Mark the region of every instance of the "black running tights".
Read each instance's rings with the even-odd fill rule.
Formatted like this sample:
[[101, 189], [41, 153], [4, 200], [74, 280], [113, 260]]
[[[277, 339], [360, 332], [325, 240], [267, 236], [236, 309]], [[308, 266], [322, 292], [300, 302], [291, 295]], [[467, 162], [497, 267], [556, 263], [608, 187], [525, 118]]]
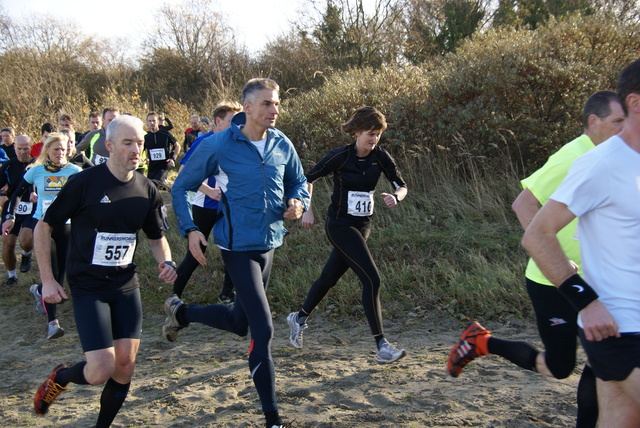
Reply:
[[350, 267], [358, 277], [362, 285], [362, 301], [364, 309], [372, 334], [376, 336], [383, 334], [381, 307], [379, 296], [379, 292], [381, 280], [378, 270], [367, 245], [366, 241], [370, 233], [370, 225], [368, 224], [357, 227], [327, 218], [325, 225], [326, 236], [334, 247], [324, 267], [320, 276], [313, 284], [302, 307], [303, 311], [310, 314], [313, 310]]
[[202, 323], [217, 328], [229, 331], [241, 336], [246, 336], [248, 328], [251, 333], [251, 342], [249, 356], [249, 366], [253, 380], [262, 404], [263, 412], [277, 411], [275, 388], [275, 374], [271, 351], [271, 343], [273, 336], [273, 326], [270, 308], [266, 295], [266, 290], [270, 275], [274, 250], [264, 251], [226, 251], [222, 250], [222, 257], [233, 282], [236, 286], [236, 302], [233, 309], [224, 305], [216, 304], [203, 307], [188, 305], [184, 311], [185, 321]]

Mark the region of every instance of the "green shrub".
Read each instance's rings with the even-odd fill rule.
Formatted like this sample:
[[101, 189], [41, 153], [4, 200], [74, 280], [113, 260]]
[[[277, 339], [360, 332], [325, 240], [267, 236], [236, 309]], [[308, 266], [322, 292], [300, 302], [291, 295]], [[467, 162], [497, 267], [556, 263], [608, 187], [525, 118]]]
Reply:
[[582, 132], [582, 107], [587, 98], [597, 90], [614, 89], [619, 71], [636, 57], [640, 47], [637, 25], [623, 26], [603, 15], [568, 19], [533, 31], [518, 31], [510, 29], [499, 29], [479, 35], [462, 45], [457, 54], [447, 56], [431, 74], [433, 86], [420, 111], [423, 123], [429, 120], [433, 125], [427, 133], [433, 143], [449, 146], [446, 142], [453, 134], [462, 136], [473, 153], [495, 158], [501, 150], [510, 153], [512, 159], [520, 159], [527, 167], [527, 171], [540, 166], [553, 151]]
[[[477, 35], [464, 43], [457, 52], [421, 66], [379, 70], [352, 70], [329, 77], [323, 87], [287, 100], [279, 125], [299, 148], [303, 158], [315, 160], [332, 148], [350, 140], [339, 131], [339, 125], [346, 120], [354, 109], [363, 105], [373, 105], [387, 115], [389, 127], [382, 138], [394, 153], [429, 153], [441, 148], [447, 149], [454, 158], [485, 156], [491, 169], [501, 172], [510, 172], [515, 169], [522, 176], [541, 165], [551, 153], [582, 131], [581, 114], [583, 103], [594, 91], [614, 88], [618, 73], [628, 63], [635, 59], [640, 48], [637, 25], [622, 25], [604, 15], [586, 17], [570, 17], [533, 31], [500, 29]], [[469, 173], [463, 168], [461, 174]]]

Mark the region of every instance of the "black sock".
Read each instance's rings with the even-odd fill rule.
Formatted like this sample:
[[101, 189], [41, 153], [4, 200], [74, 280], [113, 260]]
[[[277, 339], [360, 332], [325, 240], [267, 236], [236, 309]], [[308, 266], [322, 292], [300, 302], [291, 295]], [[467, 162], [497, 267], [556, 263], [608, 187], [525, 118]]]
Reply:
[[385, 341], [384, 335], [380, 334], [382, 335], [376, 336], [374, 336], [374, 338], [376, 341], [376, 347], [379, 349], [382, 342]]
[[596, 426], [599, 412], [598, 408], [597, 395], [596, 379], [591, 366], [585, 365], [578, 385], [577, 394], [577, 403], [578, 407], [576, 424], [576, 428], [595, 428]]
[[278, 410], [273, 411], [265, 412], [266, 424], [266, 428], [270, 428], [274, 425], [282, 425], [282, 422], [280, 418]]
[[183, 304], [177, 310], [176, 314], [176, 318], [179, 324], [184, 327], [187, 327], [189, 324], [188, 320], [186, 319], [186, 315], [185, 311], [188, 306], [189, 305]]
[[301, 309], [298, 313], [298, 317], [297, 318], [300, 325], [304, 324], [306, 321], [306, 320], [310, 314], [306, 313], [305, 311]]
[[65, 387], [68, 383], [83, 384], [89, 384], [85, 378], [83, 371], [86, 365], [86, 361], [81, 361], [70, 367], [66, 369], [59, 371], [53, 381], [63, 387]]
[[96, 428], [109, 427], [115, 418], [126, 398], [130, 387], [130, 382], [126, 384], [121, 384], [110, 378], [106, 383], [100, 398], [100, 411], [96, 425]]
[[519, 341], [514, 341], [499, 339], [494, 337], [490, 337], [487, 344], [488, 350], [490, 354], [499, 355], [522, 368], [533, 371], [536, 371], [536, 359], [539, 352], [537, 349], [528, 343]]

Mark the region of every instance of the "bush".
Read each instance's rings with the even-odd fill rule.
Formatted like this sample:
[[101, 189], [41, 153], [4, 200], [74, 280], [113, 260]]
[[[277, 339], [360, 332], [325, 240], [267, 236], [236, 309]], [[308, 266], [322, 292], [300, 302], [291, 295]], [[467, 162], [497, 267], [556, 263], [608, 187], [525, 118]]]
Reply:
[[477, 36], [462, 46], [457, 55], [449, 55], [432, 71], [431, 80], [434, 84], [420, 111], [423, 123], [429, 121], [433, 124], [427, 132], [433, 143], [445, 145], [452, 135], [462, 135], [473, 154], [495, 158], [500, 150], [517, 156], [525, 165], [525, 174], [540, 166], [550, 154], [582, 132], [582, 107], [587, 98], [598, 90], [615, 89], [618, 74], [622, 68], [635, 59], [640, 48], [637, 26], [622, 26], [604, 15], [572, 18], [532, 31], [520, 31], [501, 29]]
[[[493, 318], [511, 314], [528, 315], [527, 297], [521, 282], [527, 256], [520, 247], [521, 228], [509, 207], [519, 191], [518, 179], [535, 169], [562, 144], [576, 137], [581, 131], [581, 107], [588, 96], [597, 90], [613, 88], [619, 71], [637, 55], [640, 42], [636, 26], [622, 26], [604, 16], [569, 18], [534, 31], [494, 30], [465, 42], [457, 52], [421, 66], [378, 70], [362, 69], [333, 74], [321, 88], [284, 100], [279, 127], [291, 138], [308, 168], [331, 149], [352, 141], [339, 128], [357, 106], [373, 105], [386, 114], [389, 125], [381, 143], [396, 157], [409, 188], [408, 198], [395, 210], [377, 209], [370, 247], [383, 274], [385, 309], [400, 312], [446, 311], [464, 320], [480, 314]], [[322, 256], [306, 250], [328, 251], [317, 244], [323, 237], [315, 231], [315, 243], [307, 244], [302, 233], [293, 233], [276, 257], [284, 259], [283, 266], [295, 266], [298, 283], [286, 284], [286, 293], [277, 296], [293, 296], [297, 301], [322, 267]], [[359, 288], [356, 279], [346, 276], [324, 305], [336, 305], [340, 311], [356, 311]], [[314, 187], [315, 213], [319, 220], [325, 213], [316, 202], [329, 200], [330, 187]], [[283, 285], [276, 275], [272, 284], [274, 290]], [[383, 178], [379, 191], [389, 191], [389, 185]]]
[[582, 132], [581, 113], [584, 102], [594, 91], [614, 88], [619, 71], [636, 57], [640, 47], [637, 25], [621, 25], [603, 14], [587, 17], [570, 17], [534, 31], [507, 29], [492, 30], [465, 42], [457, 52], [422, 66], [380, 70], [354, 70], [330, 76], [323, 87], [288, 100], [284, 104], [285, 110], [279, 125], [300, 148], [302, 156], [315, 160], [331, 148], [350, 140], [339, 132], [339, 124], [346, 120], [354, 109], [363, 105], [373, 105], [387, 115], [390, 126], [383, 138], [395, 153], [434, 151], [443, 146], [454, 156], [484, 156], [493, 170], [511, 172], [514, 167], [520, 175], [525, 175], [541, 165], [552, 152]]

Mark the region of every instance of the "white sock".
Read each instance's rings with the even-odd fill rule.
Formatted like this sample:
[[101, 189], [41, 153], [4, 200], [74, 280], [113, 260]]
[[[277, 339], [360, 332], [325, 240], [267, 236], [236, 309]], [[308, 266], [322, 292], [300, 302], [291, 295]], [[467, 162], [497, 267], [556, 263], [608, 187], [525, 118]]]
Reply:
[[17, 278], [16, 270], [11, 270], [13, 271], [8, 271], [8, 278]]

